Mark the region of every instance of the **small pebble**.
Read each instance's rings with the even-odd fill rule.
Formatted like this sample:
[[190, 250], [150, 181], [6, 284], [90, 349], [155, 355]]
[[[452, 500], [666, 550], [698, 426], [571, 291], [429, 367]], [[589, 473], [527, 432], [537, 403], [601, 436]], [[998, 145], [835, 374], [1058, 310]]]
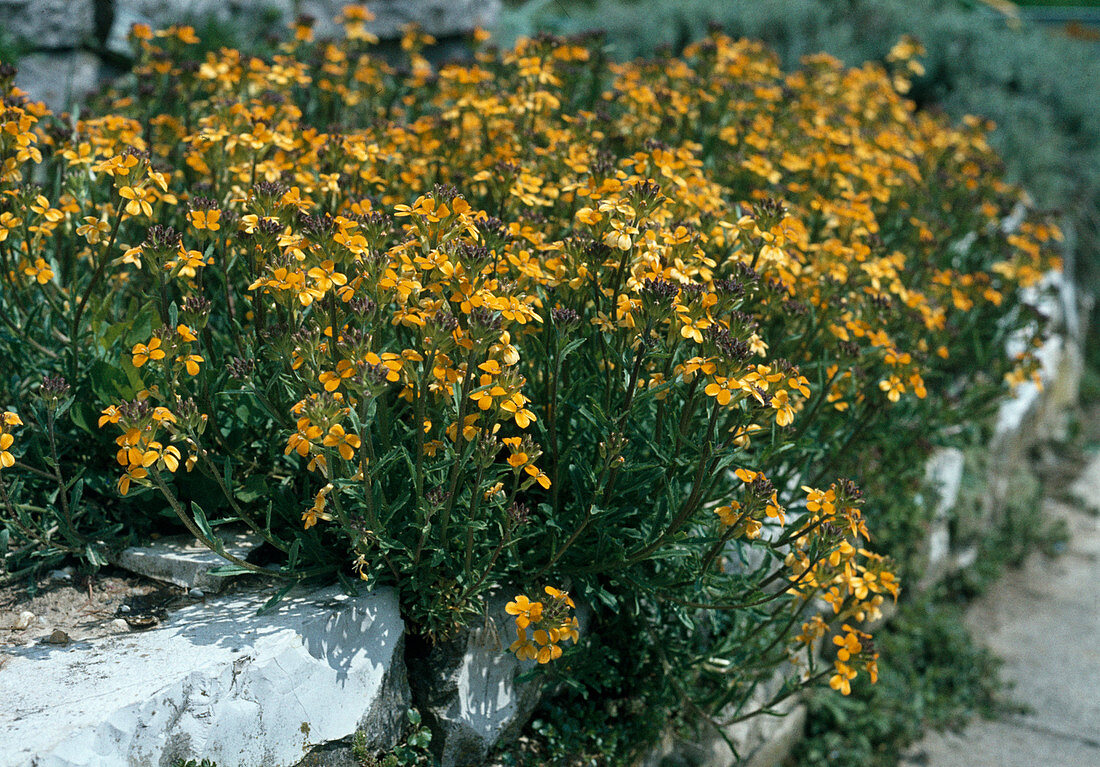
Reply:
[[44, 641], [47, 643], [57, 645], [67, 645], [72, 641], [67, 633], [59, 629], [55, 629]]
[[128, 613], [131, 611], [131, 607], [127, 604], [123, 604], [118, 608], [120, 612], [124, 613]]
[[194, 599], [202, 599], [205, 597], [205, 593], [201, 589], [195, 588], [191, 588], [188, 592], [188, 596]]
[[18, 617], [11, 628], [18, 630], [23, 630], [29, 628], [37, 619], [35, 615], [28, 611], [23, 611]]
[[65, 568], [50, 571], [48, 576], [51, 581], [55, 581], [66, 582], [71, 581], [74, 573], [73, 567], [67, 567]]
[[123, 619], [119, 618], [111, 621], [110, 625], [114, 630], [122, 632], [126, 632], [130, 631], [128, 623]]

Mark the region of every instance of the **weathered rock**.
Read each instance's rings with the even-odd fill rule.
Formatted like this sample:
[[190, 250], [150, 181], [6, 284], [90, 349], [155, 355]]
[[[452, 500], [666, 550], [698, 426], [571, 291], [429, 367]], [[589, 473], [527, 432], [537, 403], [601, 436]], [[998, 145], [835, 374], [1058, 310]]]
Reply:
[[77, 47], [95, 33], [94, 0], [0, 0], [0, 28], [25, 44], [35, 49], [64, 49]]
[[124, 55], [130, 55], [132, 51], [127, 37], [133, 24], [147, 24], [156, 30], [175, 24], [191, 24], [201, 30], [211, 24], [222, 26], [232, 37], [236, 36], [245, 41], [261, 36], [273, 28], [283, 29], [293, 18], [294, 0], [114, 0], [114, 17], [106, 44], [111, 51]]
[[[140, 575], [167, 582], [199, 592], [195, 598], [201, 598], [206, 593], [216, 593], [221, 590], [231, 577], [212, 574], [214, 568], [227, 566], [231, 563], [193, 538], [182, 536], [160, 539], [147, 545], [128, 548], [119, 553], [116, 564]], [[246, 534], [222, 536], [226, 552], [243, 560], [260, 542], [258, 537]]]
[[238, 767], [284, 767], [299, 762], [311, 746], [350, 736], [357, 729], [364, 730], [372, 747], [392, 747], [409, 700], [403, 665], [403, 629], [394, 592], [386, 588], [352, 598], [328, 588], [311, 594], [290, 595], [265, 615], [255, 615], [267, 594], [236, 595], [182, 608], [157, 629], [57, 647], [14, 648], [0, 678], [0, 748], [5, 765], [45, 767], [98, 767], [169, 764], [179, 759], [206, 759]]
[[52, 110], [57, 112], [67, 108], [78, 102], [99, 86], [100, 60], [93, 54], [81, 50], [49, 53], [38, 53], [22, 57], [17, 64], [16, 86], [28, 92], [32, 99], [42, 101]]
[[[795, 696], [785, 700], [772, 708], [776, 715], [763, 715], [723, 727], [723, 733], [737, 746], [739, 761], [734, 755], [725, 739], [716, 733], [711, 726], [703, 724], [697, 738], [688, 742], [668, 735], [658, 747], [642, 760], [641, 767], [732, 767], [774, 767], [783, 763], [796, 743], [803, 737], [806, 715], [806, 708]], [[783, 674], [778, 674], [768, 683], [760, 686], [745, 707], [750, 710], [760, 707], [780, 688], [784, 681]]]
[[[132, 53], [127, 37], [132, 24], [143, 23], [159, 29], [177, 23], [189, 23], [200, 29], [210, 24], [223, 25], [230, 34], [248, 40], [273, 30], [280, 31], [288, 26], [298, 13], [313, 17], [316, 37], [340, 36], [341, 32], [334, 20], [349, 3], [345, 0], [194, 0], [115, 0], [115, 16], [107, 42], [108, 49], [124, 55]], [[490, 26], [499, 14], [501, 0], [375, 0], [366, 4], [376, 18], [367, 25], [371, 32], [384, 39], [399, 37], [405, 24], [416, 23], [427, 33], [440, 37], [468, 33], [478, 26]]]
[[72, 638], [64, 631], [60, 629], [56, 629], [43, 641], [48, 644], [65, 646], [72, 642]]
[[1095, 456], [1086, 466], [1082, 472], [1069, 488], [1070, 495], [1080, 506], [1094, 513], [1100, 513], [1100, 456]]
[[[924, 488], [917, 502], [930, 502], [934, 505], [932, 519], [925, 545], [925, 557], [924, 572], [917, 588], [926, 588], [944, 575], [951, 553], [950, 524], [952, 513], [958, 502], [964, 472], [965, 458], [963, 452], [956, 448], [939, 448], [932, 453], [925, 466]], [[923, 500], [928, 495], [928, 501]]]
[[[1071, 278], [1061, 272], [1051, 271], [1046, 273], [1038, 284], [1022, 291], [1022, 299], [1043, 317], [1045, 328], [1052, 334], [1034, 354], [1039, 361], [1041, 386], [1031, 381], [1020, 384], [1013, 396], [1002, 404], [998, 411], [993, 440], [990, 445], [991, 454], [1002, 456], [1010, 462], [1019, 460], [1024, 449], [1038, 439], [1063, 439], [1066, 434], [1066, 413], [1077, 400], [1078, 388], [1083, 370], [1081, 348], [1084, 333], [1083, 314], [1080, 310], [1081, 298]], [[1026, 350], [1027, 344], [1024, 335], [1010, 339], [1005, 349], [1010, 357]]]
[[488, 751], [495, 743], [515, 736], [534, 710], [541, 692], [537, 682], [517, 683], [516, 677], [534, 667], [534, 661], [520, 661], [506, 649], [515, 636], [515, 627], [509, 628], [504, 606], [509, 598], [498, 597], [490, 600], [488, 621], [482, 626], [465, 633], [456, 639], [431, 645], [419, 643], [407, 653], [410, 682], [414, 701], [434, 733], [432, 744], [444, 767], [459, 767], [482, 764]]
[[71, 565], [62, 569], [51, 570], [48, 574], [48, 578], [52, 581], [61, 582], [71, 582], [75, 570]]
[[932, 453], [926, 464], [925, 483], [935, 493], [936, 499], [934, 511], [934, 518], [946, 518], [957, 503], [962, 482], [964, 466], [964, 453], [957, 448], [939, 448]]

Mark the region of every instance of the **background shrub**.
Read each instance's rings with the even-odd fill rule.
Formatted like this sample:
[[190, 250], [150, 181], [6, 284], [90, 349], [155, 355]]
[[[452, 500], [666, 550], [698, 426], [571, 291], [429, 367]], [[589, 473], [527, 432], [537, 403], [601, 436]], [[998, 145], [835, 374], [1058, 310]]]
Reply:
[[969, 113], [993, 120], [997, 126], [989, 138], [1004, 160], [1008, 179], [1025, 187], [1043, 208], [1060, 211], [1071, 238], [1069, 250], [1082, 286], [1100, 283], [1100, 112], [1100, 62], [1094, 41], [1069, 37], [1061, 30], [1017, 21], [977, 1], [943, 0], [845, 0], [729, 0], [725, 2], [644, 0], [535, 0], [508, 4], [500, 26], [505, 37], [539, 31], [572, 34], [594, 29], [605, 30], [609, 54], [623, 59], [652, 55], [666, 45], [674, 52], [706, 32], [708, 24], [718, 24], [732, 36], [763, 41], [778, 54], [785, 69], [796, 69], [802, 56], [827, 51], [852, 67], [866, 61], [881, 61], [900, 36], [911, 35], [925, 45], [924, 74], [915, 77], [911, 96], [920, 107], [945, 110], [957, 120]]

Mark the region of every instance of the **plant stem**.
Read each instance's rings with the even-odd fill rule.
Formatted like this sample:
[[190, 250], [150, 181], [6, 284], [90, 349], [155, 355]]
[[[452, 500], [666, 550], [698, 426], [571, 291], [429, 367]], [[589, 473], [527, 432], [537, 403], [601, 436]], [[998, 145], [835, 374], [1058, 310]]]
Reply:
[[154, 465], [149, 467], [149, 474], [153, 481], [181, 521], [191, 534], [198, 540], [221, 557], [243, 568], [261, 575], [272, 577], [286, 578], [287, 576], [250, 563], [225, 551], [224, 545], [207, 537], [186, 512], [174, 494], [164, 481], [157, 467]]

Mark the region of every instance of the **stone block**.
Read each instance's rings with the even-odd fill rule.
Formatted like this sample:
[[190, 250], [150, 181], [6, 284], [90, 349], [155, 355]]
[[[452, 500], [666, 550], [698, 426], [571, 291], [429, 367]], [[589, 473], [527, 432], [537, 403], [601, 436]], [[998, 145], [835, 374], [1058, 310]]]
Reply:
[[44, 102], [53, 112], [59, 112], [82, 100], [87, 94], [99, 87], [101, 66], [99, 58], [89, 52], [74, 51], [70, 52], [37, 53], [22, 57], [17, 64], [16, 86], [28, 93], [31, 99]]
[[1100, 514], [1100, 456], [1094, 456], [1082, 472], [1072, 484], [1069, 491], [1072, 498], [1085, 509], [1091, 512]]
[[[210, 574], [214, 568], [226, 566], [232, 564], [193, 538], [181, 537], [161, 538], [147, 545], [131, 547], [122, 551], [115, 562], [119, 566], [141, 575], [190, 589], [196, 588], [207, 593], [218, 593], [228, 581], [230, 577]], [[222, 536], [226, 551], [243, 560], [261, 542], [257, 536], [244, 534]]]
[[806, 707], [802, 705], [791, 705], [783, 717], [765, 716], [761, 730], [761, 744], [745, 763], [745, 767], [780, 767], [785, 764], [796, 744], [804, 738], [807, 715]]
[[0, 28], [35, 50], [52, 50], [76, 48], [95, 34], [94, 0], [0, 0]]
[[520, 661], [506, 649], [516, 636], [504, 608], [509, 598], [502, 597], [491, 598], [486, 624], [468, 631], [453, 640], [420, 647], [408, 656], [410, 684], [416, 704], [434, 733], [432, 746], [439, 756], [442, 767], [481, 766], [492, 745], [515, 736], [534, 710], [541, 693], [537, 680], [520, 685], [515, 678], [534, 667], [534, 661]]
[[[659, 746], [640, 760], [639, 767], [756, 767], [780, 767], [789, 756], [795, 744], [805, 736], [806, 708], [795, 695], [773, 707], [774, 715], [762, 715], [724, 727], [722, 732], [737, 746], [739, 761], [734, 755], [725, 739], [713, 731], [713, 726], [701, 722], [698, 737], [689, 741], [666, 734]], [[746, 710], [753, 710], [763, 705], [778, 691], [785, 680], [784, 674], [779, 672], [768, 683], [760, 685], [746, 705]]]
[[[492, 746], [515, 739], [540, 699], [541, 681], [537, 679], [521, 683], [517, 677], [535, 668], [535, 661], [520, 661], [507, 649], [516, 636], [513, 619], [505, 611], [506, 604], [514, 597], [515, 591], [503, 591], [488, 598], [486, 619], [451, 641], [430, 644], [421, 640], [407, 654], [409, 678], [414, 702], [433, 731], [432, 748], [440, 759], [442, 767], [481, 766]], [[588, 630], [592, 614], [590, 606], [581, 601], [574, 612], [582, 635]]]
[[[349, 2], [341, 0], [115, 0], [114, 9], [115, 14], [107, 42], [108, 49], [123, 55], [130, 55], [131, 48], [126, 36], [134, 23], [148, 24], [155, 29], [178, 23], [190, 23], [201, 31], [203, 26], [212, 23], [226, 27], [229, 37], [245, 41], [263, 36], [271, 31], [283, 32], [299, 13], [313, 17], [316, 37], [339, 37], [342, 33], [334, 20]], [[376, 18], [367, 27], [382, 39], [397, 38], [405, 24], [416, 23], [426, 32], [440, 38], [468, 33], [478, 26], [490, 27], [500, 12], [501, 0], [375, 0], [366, 4]]]
[[194, 25], [201, 31], [205, 25], [214, 24], [224, 27], [228, 37], [240, 39], [244, 42], [261, 37], [274, 28], [281, 32], [293, 19], [295, 0], [114, 0], [114, 17], [106, 43], [111, 51], [127, 56], [133, 53], [127, 36], [134, 23], [148, 24], [154, 29], [166, 28], [171, 25], [184, 23]]
[[957, 504], [962, 482], [965, 461], [963, 452], [957, 448], [939, 448], [934, 451], [927, 461], [925, 473], [925, 484], [936, 496], [934, 518], [941, 519], [949, 517], [951, 511]]
[[45, 645], [14, 648], [0, 678], [0, 750], [4, 765], [15, 767], [123, 767], [173, 764], [176, 760], [207, 759], [233, 767], [288, 767], [301, 761], [312, 746], [343, 738], [363, 729], [373, 747], [390, 748], [398, 736], [409, 698], [403, 660], [404, 633], [395, 593], [389, 588], [351, 597], [331, 588], [290, 595], [264, 615], [255, 614], [270, 590], [226, 597], [180, 609], [157, 629], [63, 646]]

